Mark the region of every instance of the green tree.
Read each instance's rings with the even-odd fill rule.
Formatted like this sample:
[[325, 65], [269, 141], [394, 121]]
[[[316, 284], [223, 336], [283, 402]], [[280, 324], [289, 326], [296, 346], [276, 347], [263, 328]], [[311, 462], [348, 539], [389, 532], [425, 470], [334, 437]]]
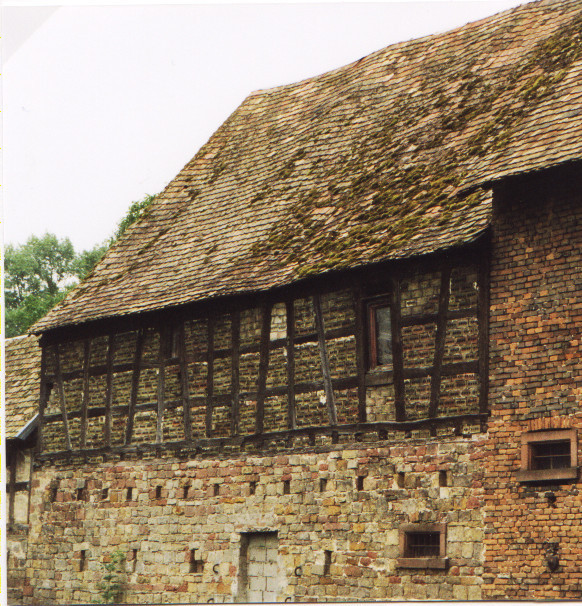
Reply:
[[53, 234], [46, 233], [41, 237], [31, 236], [27, 242], [20, 246], [6, 245], [5, 250], [4, 266], [5, 272], [5, 322], [6, 336], [11, 337], [23, 334], [39, 319], [64, 298], [67, 292], [81, 280], [85, 279], [115, 241], [120, 238], [128, 227], [143, 216], [156, 196], [147, 195], [144, 199], [131, 204], [126, 214], [119, 223], [113, 236], [103, 243], [77, 254], [68, 238], [60, 240]]

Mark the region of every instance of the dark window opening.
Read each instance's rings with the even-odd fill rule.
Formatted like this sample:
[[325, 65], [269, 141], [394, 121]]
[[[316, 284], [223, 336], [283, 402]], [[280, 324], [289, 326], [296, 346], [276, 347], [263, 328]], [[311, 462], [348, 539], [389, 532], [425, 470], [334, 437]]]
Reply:
[[365, 476], [361, 475], [360, 475], [356, 477], [356, 490], [359, 491], [363, 491], [364, 489], [364, 480]]
[[132, 548], [132, 559], [131, 566], [132, 572], [135, 572], [136, 570], [137, 562], [137, 558], [138, 550], [134, 548], [133, 550]]
[[80, 554], [79, 571], [82, 572], [86, 570], [87, 560], [86, 556], [86, 552], [85, 550], [81, 550]]
[[447, 475], [447, 471], [443, 470], [439, 471], [439, 487], [447, 487], [448, 485]]
[[49, 502], [53, 503], [56, 502], [58, 491], [60, 484], [60, 480], [56, 480], [56, 481], [51, 482], [49, 489]]
[[284, 480], [283, 483], [283, 494], [288, 495], [290, 494], [290, 480]]
[[256, 492], [257, 482], [255, 481], [250, 481], [249, 484], [249, 493], [250, 495], [254, 495]]
[[560, 441], [537, 443], [531, 443], [531, 469], [535, 470], [569, 468], [570, 466], [571, 457], [570, 450], [570, 440], [566, 441]]
[[87, 501], [88, 499], [87, 489], [85, 485], [83, 487], [77, 488], [76, 493], [76, 500], [79, 501]]
[[219, 496], [220, 485], [218, 484], [214, 484], [213, 487], [213, 495], [215, 496]]
[[404, 488], [405, 484], [405, 473], [403, 472], [398, 472], [397, 476], [396, 477], [397, 486], [400, 488]]
[[392, 340], [391, 309], [386, 300], [370, 303], [368, 304], [368, 329], [369, 351], [369, 367], [374, 368], [378, 366], [390, 366], [392, 363]]
[[108, 488], [103, 488], [101, 492], [101, 500], [107, 500], [108, 496]]
[[185, 485], [183, 488], [183, 498], [186, 499], [188, 498], [190, 487], [190, 485]]
[[440, 557], [440, 532], [406, 532], [406, 539], [404, 557], [415, 558]]
[[204, 562], [197, 553], [197, 549], [190, 549], [190, 573], [194, 573], [199, 574], [203, 572]]
[[155, 497], [157, 499], [161, 499], [162, 495], [162, 487], [160, 486], [156, 486]]
[[328, 482], [327, 478], [320, 478], [319, 483], [319, 488], [320, 492], [325, 492], [327, 488], [327, 482]]
[[130, 486], [129, 488], [127, 488], [126, 500], [128, 501], [132, 501], [133, 497], [133, 490]]
[[332, 551], [330, 550], [325, 550], [324, 553], [324, 562], [323, 575], [325, 576], [329, 576], [331, 571]]

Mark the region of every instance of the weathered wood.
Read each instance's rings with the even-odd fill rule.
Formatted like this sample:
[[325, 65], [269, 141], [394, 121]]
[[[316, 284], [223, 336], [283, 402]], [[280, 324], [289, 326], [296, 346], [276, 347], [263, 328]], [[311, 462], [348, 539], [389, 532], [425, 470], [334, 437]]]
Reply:
[[232, 313], [231, 320], [231, 342], [232, 346], [231, 369], [231, 390], [232, 394], [231, 413], [231, 435], [234, 436], [238, 434], [239, 430], [240, 398], [240, 356], [239, 352], [240, 348], [240, 312], [237, 310]]
[[[441, 365], [441, 377], [446, 376], [453, 376], [462, 374], [479, 373], [479, 362], [476, 360], [472, 361], [456, 362]], [[393, 383], [393, 372], [389, 370], [381, 370], [368, 373], [366, 376], [366, 386], [375, 386], [388, 385]], [[409, 368], [403, 369], [403, 379], [414, 379], [427, 377], [432, 375], [434, 370], [432, 366]]]
[[316, 328], [318, 335], [318, 342], [326, 400], [328, 410], [329, 420], [331, 425], [337, 425], [337, 415], [333, 390], [325, 337], [325, 331], [320, 296], [315, 294], [312, 299]]
[[390, 299], [390, 309], [392, 340], [392, 355], [394, 384], [395, 404], [395, 418], [397, 422], [404, 422], [406, 418], [405, 401], [403, 351], [401, 331], [401, 308], [400, 285], [399, 279], [391, 278]]
[[356, 363], [358, 382], [358, 422], [366, 422], [367, 418], [366, 405], [366, 368], [365, 345], [366, 341], [365, 336], [365, 324], [363, 314], [363, 305], [361, 289], [357, 286], [353, 291], [353, 301], [355, 316]]
[[286, 349], [287, 357], [286, 362], [287, 384], [287, 425], [290, 430], [296, 428], [296, 411], [295, 388], [295, 312], [293, 299], [288, 299], [285, 304], [286, 306]]
[[[432, 313], [430, 314], [403, 316], [401, 318], [401, 326], [405, 327], [414, 326], [432, 324], [438, 321], [439, 313]], [[452, 320], [476, 317], [479, 309], [475, 307], [456, 310], [448, 311], [448, 320]]]
[[156, 443], [161, 443], [163, 439], [164, 399], [165, 393], [165, 364], [166, 354], [171, 336], [171, 331], [161, 328], [159, 335], [158, 366], [157, 387], [157, 410], [156, 433]]
[[107, 370], [106, 379], [105, 413], [104, 437], [105, 445], [110, 447], [111, 443], [112, 423], [113, 384], [113, 364], [115, 349], [115, 335], [111, 333], [108, 337], [108, 341], [106, 365]]
[[46, 369], [47, 363], [46, 359], [47, 355], [47, 348], [43, 346], [41, 353], [40, 378], [39, 409], [37, 436], [36, 453], [38, 454], [42, 453], [43, 449], [44, 436], [43, 435], [45, 420], [45, 413], [52, 385], [47, 380], [47, 374]]
[[214, 338], [215, 320], [213, 316], [210, 316], [207, 321], [207, 376], [206, 395], [207, 399], [206, 406], [206, 415], [205, 419], [206, 435], [209, 439], [212, 435], [213, 398], [214, 376]]
[[17, 462], [17, 453], [13, 450], [10, 454], [10, 462], [9, 466], [10, 472], [9, 491], [9, 508], [8, 523], [13, 525], [14, 521], [14, 512], [15, 502], [16, 484]]
[[65, 394], [64, 389], [64, 385], [62, 377], [60, 358], [60, 351], [59, 344], [55, 344], [55, 366], [57, 382], [57, 388], [58, 388], [62, 420], [65, 440], [67, 450], [71, 451], [71, 444], [69, 428], [67, 415]]
[[[334, 339], [353, 336], [355, 330], [355, 326], [345, 326], [331, 329], [325, 333], [325, 339]], [[319, 342], [317, 333], [308, 333], [299, 336], [295, 335], [295, 345]], [[258, 353], [260, 350], [260, 345], [252, 344], [240, 346], [239, 353], [242, 355], [252, 353]], [[286, 338], [277, 339], [270, 341], [269, 346], [270, 351], [286, 347], [287, 342]], [[229, 358], [232, 352], [230, 348], [215, 349], [215, 359], [222, 358]]]
[[91, 340], [87, 338], [84, 342], [83, 376], [83, 385], [81, 409], [80, 434], [80, 448], [86, 448], [87, 426], [87, 412], [89, 405], [90, 394], [89, 375], [91, 344]]
[[73, 453], [69, 451], [58, 451], [41, 454], [36, 458], [40, 462], [71, 458], [72, 454], [82, 460], [87, 457], [120, 453], [133, 453], [140, 454], [154, 451], [159, 453], [180, 451], [187, 452], [199, 452], [205, 448], [219, 449], [227, 445], [232, 445], [242, 448], [249, 443], [259, 443], [274, 440], [278, 443], [301, 436], [307, 436], [313, 445], [317, 436], [349, 435], [357, 433], [361, 434], [379, 432], [402, 431], [407, 432], [432, 426], [449, 426], [458, 427], [464, 422], [486, 421], [487, 413], [472, 413], [454, 416], [402, 422], [395, 422], [357, 423], [348, 425], [300, 427], [292, 430], [288, 430], [228, 438], [215, 438], [197, 439], [190, 442], [183, 441], [168, 442], [161, 444], [154, 443], [114, 447], [110, 449], [104, 447], [92, 449], [80, 450]]
[[179, 349], [180, 371], [180, 376], [182, 403], [183, 412], [184, 434], [186, 442], [192, 440], [192, 429], [190, 409], [191, 404], [189, 388], [188, 367], [185, 333], [185, 323], [181, 321], [179, 329]]
[[269, 361], [269, 350], [271, 323], [271, 318], [272, 304], [269, 302], [262, 306], [262, 319], [259, 356], [259, 370], [257, 388], [255, 430], [258, 435], [264, 431], [264, 405], [266, 393], [266, 384]]
[[125, 443], [127, 445], [131, 443], [133, 431], [135, 413], [138, 393], [141, 368], [141, 361], [145, 336], [145, 329], [139, 330], [137, 335], [135, 355], [132, 373], [132, 379], [129, 405], [126, 428]]
[[488, 253], [484, 253], [483, 257], [479, 266], [478, 275], [478, 347], [479, 373], [479, 409], [481, 413], [487, 412], [489, 408], [488, 398], [489, 388], [489, 309], [490, 303], [489, 299], [490, 287], [490, 261]]
[[449, 301], [450, 287], [451, 269], [450, 265], [445, 265], [441, 272], [441, 280], [438, 307], [438, 315], [435, 339], [435, 349], [433, 365], [433, 370], [431, 376], [431, 390], [428, 414], [429, 419], [435, 417], [437, 412], [440, 397], [441, 377], [441, 371], [445, 349], [447, 318]]

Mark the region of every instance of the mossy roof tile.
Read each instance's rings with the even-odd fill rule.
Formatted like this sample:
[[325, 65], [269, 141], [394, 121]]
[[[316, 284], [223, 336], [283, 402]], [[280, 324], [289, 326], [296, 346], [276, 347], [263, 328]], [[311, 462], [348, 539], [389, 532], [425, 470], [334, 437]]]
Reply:
[[582, 4], [580, 0], [540, 0], [445, 33], [393, 45], [344, 67], [301, 82], [251, 93], [160, 195], [140, 222], [131, 226], [92, 273], [65, 301], [34, 326], [36, 332], [111, 317], [139, 313], [225, 295], [265, 290], [329, 271], [351, 268], [378, 261], [428, 254], [477, 239], [489, 225], [491, 212], [490, 182], [509, 176], [582, 158]]

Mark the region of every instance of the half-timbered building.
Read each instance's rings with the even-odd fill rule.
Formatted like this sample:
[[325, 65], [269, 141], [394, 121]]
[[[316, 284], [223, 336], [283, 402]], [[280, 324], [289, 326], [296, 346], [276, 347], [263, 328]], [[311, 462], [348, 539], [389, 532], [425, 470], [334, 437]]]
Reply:
[[579, 0], [541, 0], [446, 33], [390, 46], [337, 70], [301, 82], [250, 94], [77, 289], [34, 327], [42, 346], [38, 450], [35, 460], [25, 595], [30, 603], [85, 603], [99, 597], [105, 560], [123, 553], [123, 599], [132, 603], [407, 599], [572, 598], [582, 596], [578, 462], [582, 390], [582, 5]]

